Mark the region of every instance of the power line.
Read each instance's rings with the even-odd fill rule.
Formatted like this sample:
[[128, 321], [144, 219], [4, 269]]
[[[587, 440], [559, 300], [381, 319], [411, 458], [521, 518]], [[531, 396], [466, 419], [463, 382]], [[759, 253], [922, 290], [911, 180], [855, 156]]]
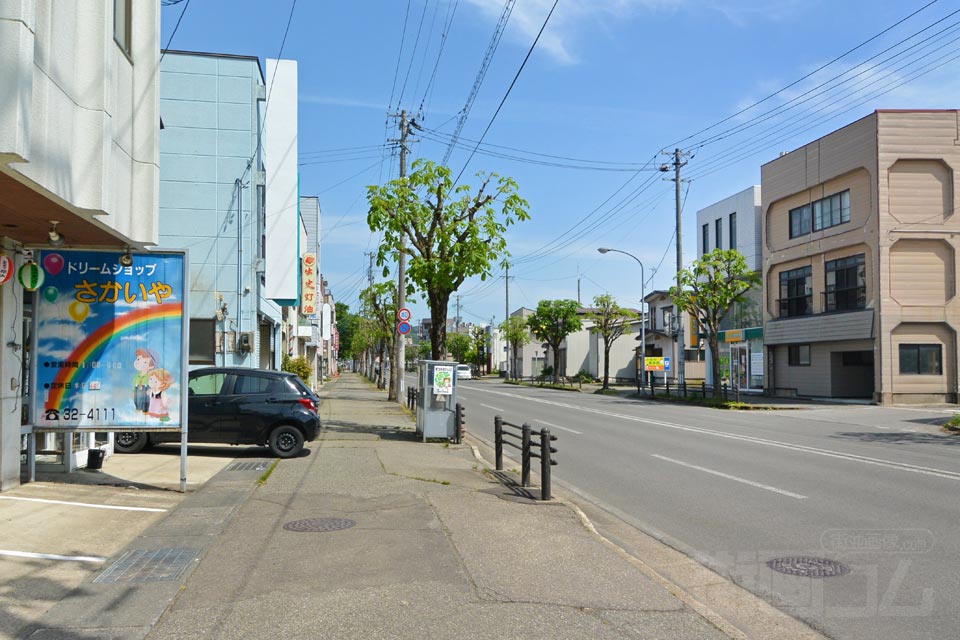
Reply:
[[399, 77], [399, 70], [402, 59], [408, 20], [411, 4], [411, 0], [408, 0], [407, 3], [401, 35], [400, 47], [397, 57], [397, 61], [388, 110], [389, 111], [393, 111], [393, 102], [395, 94], [397, 81]]
[[429, 3], [425, 1], [413, 48], [410, 55], [410, 59], [401, 89], [400, 95], [398, 99], [398, 107], [403, 103], [403, 98], [411, 70], [414, 64], [419, 43], [421, 33], [426, 13]]
[[[190, 4], [190, 0], [186, 0], [183, 8], [171, 34], [160, 56], [159, 62], [162, 62], [164, 56], [169, 49], [173, 39]], [[164, 2], [164, 5], [169, 6], [183, 0], [177, 0], [177, 2]]]
[[441, 35], [441, 40], [437, 55], [432, 72], [419, 107], [418, 111], [424, 118], [424, 102], [430, 100], [432, 95], [432, 90], [440, 62], [445, 46], [456, 10], [458, 6], [459, 0], [456, 0], [451, 6], [448, 2], [448, 14], [445, 23], [444, 29]]

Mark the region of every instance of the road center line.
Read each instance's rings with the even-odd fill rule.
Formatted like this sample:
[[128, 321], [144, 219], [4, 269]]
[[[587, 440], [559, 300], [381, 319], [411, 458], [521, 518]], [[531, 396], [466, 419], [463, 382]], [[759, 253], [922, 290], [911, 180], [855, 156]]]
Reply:
[[939, 469], [869, 457], [856, 454], [845, 453], [751, 436], [735, 434], [703, 428], [666, 422], [564, 403], [528, 396], [484, 389], [476, 389], [477, 391], [519, 399], [528, 402], [533, 402], [636, 422], [668, 428], [774, 447], [800, 452], [858, 462], [871, 465], [882, 466], [892, 469], [960, 481], [960, 472]]
[[503, 412], [505, 410], [503, 409], [482, 403], [478, 403], [482, 406], [495, 411]]
[[69, 556], [28, 552], [5, 550], [0, 550], [0, 556], [21, 557], [25, 558], [83, 562], [103, 563], [106, 559], [102, 557], [88, 556]]
[[113, 510], [139, 511], [148, 512], [166, 512], [167, 509], [156, 508], [138, 507], [119, 506], [74, 502], [46, 499], [21, 497], [15, 496], [0, 496], [0, 500], [13, 500], [73, 506]]
[[714, 475], [746, 484], [752, 486], [784, 495], [798, 499], [806, 499], [807, 496], [802, 495], [791, 492], [736, 476], [713, 470], [674, 459], [656, 454], [650, 454], [655, 458], [673, 463]]
[[535, 418], [535, 422], [538, 422], [548, 426], [570, 432], [578, 435], [582, 435], [582, 432], [572, 429], [541, 420]]

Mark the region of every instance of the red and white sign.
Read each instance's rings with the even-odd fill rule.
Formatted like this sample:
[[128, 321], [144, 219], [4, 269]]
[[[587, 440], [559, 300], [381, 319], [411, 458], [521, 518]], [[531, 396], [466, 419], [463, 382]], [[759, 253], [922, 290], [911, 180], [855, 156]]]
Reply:
[[408, 308], [404, 307], [399, 309], [397, 313], [397, 319], [403, 322], [409, 321], [411, 317], [411, 313]]
[[318, 284], [317, 261], [316, 254], [312, 253], [306, 253], [301, 257], [300, 290], [300, 313], [305, 316], [311, 316], [315, 315], [317, 311], [318, 291]]
[[14, 262], [7, 254], [0, 254], [0, 285], [4, 284], [12, 278], [14, 271]]

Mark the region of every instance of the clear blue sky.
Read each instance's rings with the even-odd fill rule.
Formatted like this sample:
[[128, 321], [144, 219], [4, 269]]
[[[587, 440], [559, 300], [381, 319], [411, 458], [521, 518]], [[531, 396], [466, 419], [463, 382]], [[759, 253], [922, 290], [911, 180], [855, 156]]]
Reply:
[[[625, 256], [597, 254], [596, 247], [609, 246], [633, 253], [646, 264], [649, 289], [668, 287], [675, 273], [673, 183], [635, 169], [677, 144], [696, 153], [683, 172], [693, 180], [684, 186], [684, 262], [695, 258], [695, 211], [759, 182], [761, 164], [880, 108], [960, 108], [960, 1], [882, 3], [871, 0], [562, 0], [480, 149], [525, 158], [526, 162], [476, 153], [464, 176], [483, 170], [513, 176], [530, 205], [531, 220], [510, 229], [507, 242], [517, 264], [511, 271], [510, 308], [534, 307], [541, 298], [576, 298], [578, 273], [584, 305], [599, 293], [612, 293], [622, 305], [637, 307], [640, 296], [639, 267]], [[299, 137], [302, 194], [319, 194], [323, 218], [322, 269], [336, 297], [356, 311], [358, 290], [365, 285], [366, 252], [378, 246], [365, 221], [365, 187], [397, 176], [398, 159], [384, 144], [398, 134], [394, 123], [387, 126], [387, 110], [422, 111], [419, 121], [427, 130], [413, 146], [413, 156], [440, 161], [456, 124], [504, 6], [503, 0], [361, 0], [346, 2], [298, 0], [282, 57], [299, 60]], [[193, 0], [170, 46], [175, 49], [277, 57], [292, 3], [288, 0]], [[518, 0], [460, 137], [467, 149], [455, 149], [448, 164], [458, 173], [497, 109], [554, 1]], [[469, 280], [461, 289], [463, 321], [502, 321], [505, 312], [503, 277], [489, 285]], [[165, 45], [186, 2], [162, 8], [162, 41]], [[713, 129], [693, 135], [813, 72], [812, 76]], [[754, 126], [701, 146], [705, 139], [735, 126]], [[874, 40], [818, 72], [821, 66], [876, 35]], [[414, 320], [430, 315], [424, 302], [413, 303]], [[437, 62], [444, 24], [452, 16], [442, 54]], [[929, 3], [929, 7], [885, 33], [880, 33]]]

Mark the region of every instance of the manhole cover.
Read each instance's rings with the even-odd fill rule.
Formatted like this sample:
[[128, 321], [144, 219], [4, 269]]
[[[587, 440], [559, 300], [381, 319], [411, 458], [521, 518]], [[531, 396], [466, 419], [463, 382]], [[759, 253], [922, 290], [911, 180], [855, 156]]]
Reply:
[[771, 559], [766, 565], [773, 570], [785, 574], [804, 577], [821, 578], [843, 576], [851, 571], [848, 567], [836, 561], [822, 558], [800, 556]]
[[236, 462], [227, 467], [226, 471], [264, 471], [269, 467], [269, 463], [261, 461], [250, 461], [246, 462]]
[[337, 518], [312, 518], [293, 521], [284, 524], [283, 529], [296, 532], [325, 532], [341, 530], [350, 528], [358, 524], [354, 521], [349, 519]]

